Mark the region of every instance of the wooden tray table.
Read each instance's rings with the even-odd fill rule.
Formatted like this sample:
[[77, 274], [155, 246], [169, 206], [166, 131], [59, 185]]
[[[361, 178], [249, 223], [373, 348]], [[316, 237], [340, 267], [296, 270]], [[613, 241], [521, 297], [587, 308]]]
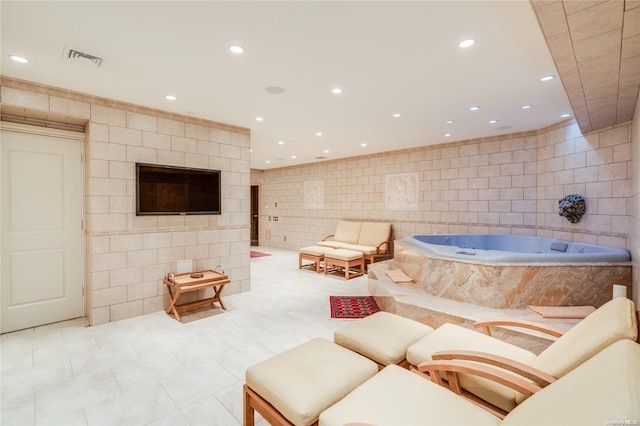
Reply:
[[[226, 284], [230, 282], [228, 276], [221, 273], [210, 270], [192, 272], [175, 275], [172, 280], [168, 277], [164, 277], [163, 281], [167, 287], [170, 298], [170, 304], [166, 311], [168, 314], [172, 312], [177, 320], [181, 322], [180, 312], [213, 303], [218, 302], [222, 309], [226, 309], [221, 297], [222, 290]], [[214, 296], [200, 300], [179, 304], [177, 303], [181, 294], [205, 289], [210, 287], [214, 290]], [[191, 278], [192, 274], [204, 274], [199, 278]]]

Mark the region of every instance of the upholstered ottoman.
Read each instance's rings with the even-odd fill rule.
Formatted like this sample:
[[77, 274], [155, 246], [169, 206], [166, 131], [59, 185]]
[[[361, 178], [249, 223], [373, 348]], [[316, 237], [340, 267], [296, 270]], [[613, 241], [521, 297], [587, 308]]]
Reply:
[[317, 421], [321, 412], [338, 401], [378, 372], [376, 364], [370, 360], [354, 352], [321, 338], [317, 338], [248, 368], [246, 372], [246, 382], [244, 386], [244, 426], [254, 425], [254, 410], [259, 412], [270, 425], [292, 424], [299, 426], [307, 426]]
[[[319, 246], [310, 246], [299, 249], [299, 259], [298, 266], [300, 270], [304, 266], [315, 266], [315, 269], [319, 274], [321, 266], [321, 263], [324, 259], [324, 253], [330, 248]], [[303, 265], [302, 260], [307, 260], [313, 262], [312, 264]]]
[[[324, 271], [325, 275], [331, 269], [328, 267], [333, 266], [339, 268], [344, 269], [345, 279], [349, 279], [355, 277], [364, 275], [365, 265], [363, 253], [358, 251], [343, 249], [331, 249], [324, 252]], [[359, 271], [353, 272], [351, 268], [359, 268]]]
[[407, 349], [428, 334], [432, 332], [433, 328], [419, 322], [388, 312], [380, 311], [352, 323], [335, 331], [334, 336], [334, 342], [346, 348], [361, 354], [374, 361], [378, 364], [380, 369], [388, 365], [395, 364], [408, 368], [409, 364], [406, 359]]

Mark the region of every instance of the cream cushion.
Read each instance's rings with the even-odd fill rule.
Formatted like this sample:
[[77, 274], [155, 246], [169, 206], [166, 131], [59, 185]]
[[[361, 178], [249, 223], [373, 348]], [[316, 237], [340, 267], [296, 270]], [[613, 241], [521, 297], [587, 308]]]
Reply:
[[350, 250], [342, 249], [332, 249], [328, 250], [324, 253], [325, 258], [342, 260], [345, 261], [349, 261], [362, 258], [363, 256], [362, 252]]
[[322, 257], [327, 249], [326, 247], [318, 246], [310, 246], [299, 249], [299, 253], [305, 254], [309, 255]]
[[365, 246], [376, 246], [385, 241], [389, 241], [391, 232], [391, 224], [389, 223], [363, 222], [357, 242], [358, 245]]
[[[536, 359], [536, 355], [532, 352], [476, 331], [452, 324], [446, 323], [408, 348], [407, 353], [407, 359], [409, 363], [416, 366], [423, 362], [432, 360], [431, 356], [434, 352], [453, 350], [467, 350], [478, 351], [498, 355], [529, 365]], [[510, 411], [515, 407], [517, 394], [514, 390], [483, 378], [464, 374], [459, 374], [460, 383], [463, 388], [485, 400], [490, 402], [506, 411]]]
[[408, 347], [431, 332], [433, 328], [416, 321], [384, 311], [380, 311], [352, 323], [339, 329], [334, 332], [334, 342], [353, 351], [357, 352], [383, 365], [397, 364], [405, 359]]
[[346, 244], [338, 241], [329, 240], [327, 241], [320, 241], [317, 243], [319, 247], [320, 246], [336, 249], [340, 248]]
[[340, 244], [339, 248], [356, 251], [358, 251], [366, 255], [375, 254], [377, 253], [377, 248], [373, 246], [356, 245], [352, 244], [348, 244], [344, 243], [345, 244]]
[[357, 244], [361, 229], [362, 223], [360, 222], [338, 221], [338, 223], [334, 235], [333, 240], [339, 242], [353, 244]]
[[505, 417], [502, 426], [541, 425], [598, 425], [615, 424], [606, 422], [631, 420], [640, 422], [640, 345], [630, 340], [619, 340], [558, 380], [530, 397]]
[[321, 412], [342, 398], [377, 372], [379, 368], [373, 361], [322, 338], [317, 338], [246, 369], [246, 384], [274, 407], [294, 425], [308, 425], [316, 421]]
[[323, 412], [319, 418], [319, 426], [341, 426], [351, 423], [381, 426], [386, 425], [398, 426], [427, 425], [454, 425], [495, 426], [500, 424], [500, 419], [445, 388], [435, 384], [416, 374], [395, 365], [389, 365], [372, 378], [361, 385], [343, 399]]
[[624, 339], [636, 340], [638, 329], [635, 307], [632, 301], [624, 297], [619, 297], [607, 302], [580, 322], [538, 355], [531, 365], [557, 378], [567, 373], [606, 347], [619, 340]]

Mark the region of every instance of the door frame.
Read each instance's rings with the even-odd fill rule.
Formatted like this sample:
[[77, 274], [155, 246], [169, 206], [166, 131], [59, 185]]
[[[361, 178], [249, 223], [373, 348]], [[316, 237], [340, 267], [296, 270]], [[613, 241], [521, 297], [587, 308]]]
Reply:
[[[81, 251], [81, 280], [83, 300], [83, 317], [87, 319], [87, 314], [90, 310], [87, 285], [88, 281], [86, 275], [86, 237], [85, 233], [86, 215], [85, 213], [86, 173], [85, 152], [86, 148], [86, 134], [72, 131], [43, 127], [34, 126], [4, 121], [0, 121], [0, 130], [36, 135], [77, 140], [81, 145], [82, 180], [81, 191], [80, 198], [81, 196], [81, 223], [79, 227]], [[2, 163], [0, 160], [0, 181], [2, 178]], [[2, 248], [2, 238], [0, 238], [0, 253]], [[0, 277], [2, 272], [2, 262], [0, 262]], [[1, 221], [2, 210], [0, 208], [0, 219]], [[0, 298], [2, 296], [0, 291]]]
[[[251, 183], [250, 186], [250, 197], [251, 201], [250, 214], [250, 221], [254, 220], [252, 217], [254, 209], [253, 206], [253, 197], [251, 193], [253, 187], [257, 187], [257, 204], [256, 209], [258, 217], [256, 221], [257, 225], [257, 246], [261, 246], [261, 227], [262, 229], [261, 222], [261, 198], [262, 200], [261, 191], [261, 184], [257, 183], [255, 184]], [[251, 234], [250, 236], [250, 242], [251, 240]], [[250, 226], [251, 228], [251, 221]]]

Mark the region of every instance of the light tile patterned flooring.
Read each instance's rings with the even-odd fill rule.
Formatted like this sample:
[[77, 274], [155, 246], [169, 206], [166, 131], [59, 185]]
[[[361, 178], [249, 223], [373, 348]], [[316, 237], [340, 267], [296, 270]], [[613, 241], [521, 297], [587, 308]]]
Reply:
[[85, 321], [81, 319], [5, 334], [0, 337], [1, 381], [1, 425], [136, 425], [236, 425], [242, 423], [242, 390], [245, 368], [318, 336], [332, 340], [334, 330], [349, 322], [330, 318], [329, 295], [367, 295], [367, 279], [365, 275], [347, 281], [337, 276], [318, 274], [309, 269], [297, 270], [297, 253], [262, 247], [252, 248], [273, 256], [251, 259], [251, 292], [223, 297], [228, 311], [214, 310], [188, 315], [181, 324], [163, 311], [94, 327], [85, 327]]

